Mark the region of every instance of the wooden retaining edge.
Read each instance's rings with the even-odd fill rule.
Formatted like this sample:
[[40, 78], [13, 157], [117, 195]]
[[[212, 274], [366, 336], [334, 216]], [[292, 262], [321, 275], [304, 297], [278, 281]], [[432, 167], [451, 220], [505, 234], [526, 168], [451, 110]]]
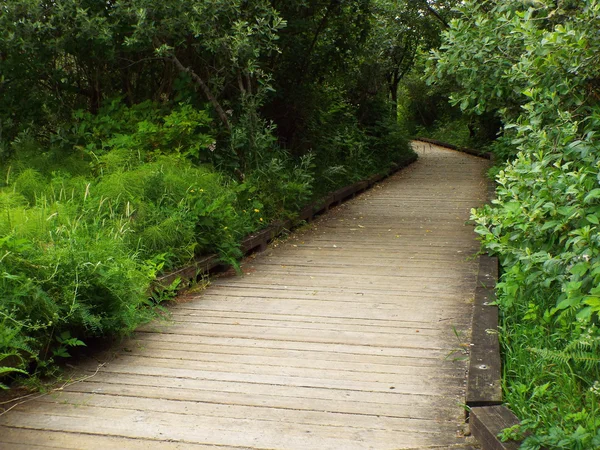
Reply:
[[520, 448], [521, 442], [513, 441], [501, 442], [497, 435], [504, 429], [519, 424], [519, 420], [506, 406], [502, 405], [501, 368], [501, 360], [498, 333], [498, 307], [493, 304], [496, 300], [495, 288], [498, 278], [499, 267], [497, 258], [482, 254], [479, 258], [479, 270], [475, 294], [471, 344], [467, 383], [466, 403], [469, 408], [469, 421], [471, 434], [475, 437], [484, 450], [511, 450]]
[[466, 147], [462, 147], [452, 144], [433, 139], [417, 137], [414, 140], [432, 144], [447, 148], [461, 152], [470, 154], [479, 157], [493, 161], [495, 156], [490, 152], [482, 152], [478, 150]]
[[[467, 383], [466, 401], [471, 434], [475, 437], [484, 450], [514, 450], [520, 447], [521, 441], [511, 441], [503, 442], [497, 437], [504, 429], [520, 424], [519, 419], [506, 406], [502, 405], [502, 390], [501, 381], [502, 377], [500, 347], [498, 334], [499, 316], [498, 307], [494, 304], [496, 299], [495, 290], [499, 275], [499, 263], [497, 258], [482, 254], [479, 258], [479, 269], [475, 294], [471, 344]], [[488, 186], [488, 200], [494, 199], [495, 194], [495, 183], [490, 182]]]
[[[360, 181], [339, 189], [319, 200], [303, 208], [299, 213], [295, 220], [289, 220], [282, 222], [275, 222], [263, 229], [246, 237], [241, 243], [240, 248], [245, 256], [255, 252], [265, 251], [269, 243], [284, 232], [293, 228], [304, 222], [309, 222], [319, 215], [326, 212], [331, 208], [337, 206], [370, 188], [377, 183], [411, 164], [417, 160], [417, 154], [399, 163], [392, 163], [387, 171], [374, 175], [366, 180]], [[186, 282], [195, 281], [202, 275], [221, 267], [227, 267], [216, 254], [199, 256], [191, 264], [157, 278], [150, 291], [154, 291], [167, 288], [178, 279]]]
[[474, 301], [474, 311], [472, 325], [472, 334], [466, 396], [466, 403], [470, 407], [497, 405], [502, 403], [500, 346], [498, 336], [498, 307], [492, 304], [495, 300], [495, 288], [498, 278], [498, 259], [483, 254], [479, 259], [479, 270]]
[[471, 409], [469, 422], [472, 435], [477, 439], [483, 450], [515, 450], [521, 447], [521, 442], [513, 441], [501, 442], [497, 436], [505, 429], [518, 424], [519, 420], [509, 409], [502, 405], [495, 406], [477, 407]]

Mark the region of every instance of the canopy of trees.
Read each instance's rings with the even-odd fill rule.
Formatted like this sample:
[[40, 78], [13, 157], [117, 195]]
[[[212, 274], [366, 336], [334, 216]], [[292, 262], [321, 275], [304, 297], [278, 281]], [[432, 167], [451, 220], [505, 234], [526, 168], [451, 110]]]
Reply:
[[25, 370], [43, 373], [54, 367], [53, 362], [69, 355], [69, 350], [95, 337], [117, 335], [150, 318], [151, 307], [163, 298], [147, 299], [148, 286], [158, 272], [181, 265], [200, 254], [217, 251], [226, 262], [236, 261], [240, 238], [274, 220], [292, 216], [302, 205], [330, 190], [368, 176], [412, 156], [407, 139], [396, 120], [397, 85], [410, 68], [418, 49], [438, 45], [440, 30], [447, 26], [453, 1], [363, 0], [164, 0], [4, 0], [0, 4], [0, 174], [0, 375]]

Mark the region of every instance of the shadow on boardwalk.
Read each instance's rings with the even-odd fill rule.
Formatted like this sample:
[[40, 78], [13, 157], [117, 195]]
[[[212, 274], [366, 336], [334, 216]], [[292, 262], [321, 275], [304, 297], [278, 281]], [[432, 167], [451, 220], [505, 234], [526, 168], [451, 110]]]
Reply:
[[172, 323], [151, 325], [139, 331], [116, 352], [117, 357], [97, 370], [96, 363], [80, 369], [91, 377], [53, 394], [22, 404], [0, 417], [0, 448], [196, 449], [209, 448], [313, 449], [383, 449], [470, 448], [469, 440], [462, 436], [466, 362], [447, 357], [468, 340], [478, 262], [470, 258], [479, 249], [471, 226], [466, 224], [470, 208], [484, 203], [486, 194], [485, 160], [426, 144], [417, 144], [420, 161], [357, 198], [331, 212], [291, 239], [244, 263], [244, 277], [225, 277], [215, 280], [205, 292], [172, 308]]

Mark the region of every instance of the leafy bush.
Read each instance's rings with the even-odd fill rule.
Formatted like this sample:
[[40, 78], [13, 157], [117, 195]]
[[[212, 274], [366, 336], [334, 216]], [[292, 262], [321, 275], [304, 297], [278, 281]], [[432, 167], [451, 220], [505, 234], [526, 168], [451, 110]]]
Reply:
[[[146, 296], [150, 281], [158, 272], [183, 264], [198, 254], [217, 252], [224, 261], [233, 262], [240, 256], [239, 239], [275, 220], [289, 217], [313, 197], [389, 167], [390, 163], [414, 156], [386, 98], [396, 92], [385, 80], [410, 66], [411, 59], [403, 57], [404, 44], [421, 40], [415, 27], [400, 46], [391, 41], [409, 29], [399, 22], [394, 1], [376, 5], [360, 0], [344, 2], [280, 2], [276, 11], [270, 1], [155, 2], [150, 9], [145, 1], [115, 1], [110, 13], [100, 2], [81, 9], [75, 0], [59, 0], [44, 6], [22, 0], [7, 0], [1, 5], [0, 23], [6, 31], [0, 40], [3, 68], [0, 120], [0, 225], [2, 286], [0, 292], [0, 375], [51, 369], [52, 361], [66, 356], [70, 347], [81, 346], [89, 337], [119, 335], [151, 317]], [[433, 42], [438, 27], [409, 2], [405, 8]], [[380, 66], [380, 55], [390, 58], [388, 47], [395, 57]], [[386, 39], [372, 33], [376, 23]]]
[[472, 212], [484, 247], [499, 256], [504, 270], [498, 289], [498, 302], [501, 308], [505, 365], [505, 390], [508, 403], [524, 420], [521, 429], [533, 431], [522, 446], [527, 449], [548, 448], [588, 449], [600, 447], [600, 417], [598, 407], [598, 384], [600, 380], [599, 336], [600, 312], [600, 145], [597, 140], [600, 112], [597, 102], [600, 73], [600, 42], [596, 39], [600, 22], [600, 4], [595, 0], [578, 2], [524, 2], [465, 2], [461, 20], [455, 21], [447, 34], [443, 52], [436, 56], [438, 66], [434, 77], [453, 77], [462, 87], [453, 94], [453, 102], [475, 112], [499, 110], [507, 131], [501, 145], [506, 153], [510, 142], [512, 159], [497, 176], [498, 188], [492, 205]]
[[[3, 326], [0, 338], [0, 363], [4, 374], [22, 373], [22, 369], [50, 370], [56, 360], [68, 356], [68, 348], [81, 345], [91, 337], [111, 336], [126, 333], [153, 316], [147, 290], [158, 272], [187, 263], [195, 255], [217, 252], [225, 262], [234, 262], [240, 256], [239, 243], [243, 237], [276, 219], [288, 217], [310, 199], [313, 181], [311, 157], [305, 157], [296, 166], [284, 152], [272, 150], [243, 183], [229, 178], [202, 162], [210, 159], [210, 147], [215, 141], [205, 133], [208, 117], [185, 104], [168, 113], [148, 103], [131, 108], [113, 102], [97, 116], [79, 113], [70, 134], [64, 131], [56, 145], [79, 147], [88, 168], [76, 164], [73, 174], [51, 165], [44, 170], [44, 162], [56, 149], [44, 153], [40, 145], [29, 139], [15, 143], [33, 149], [19, 154], [5, 172], [5, 187], [0, 189], [0, 320]], [[22, 158], [33, 153], [34, 148], [38, 153], [30, 168]]]

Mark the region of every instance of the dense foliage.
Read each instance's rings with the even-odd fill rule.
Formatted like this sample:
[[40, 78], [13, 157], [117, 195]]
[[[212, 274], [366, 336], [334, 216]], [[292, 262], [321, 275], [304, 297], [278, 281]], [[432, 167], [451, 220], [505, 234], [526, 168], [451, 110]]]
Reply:
[[260, 171], [253, 172], [241, 184], [219, 173], [210, 165], [193, 164], [205, 145], [212, 145], [207, 112], [184, 105], [163, 114], [159, 105], [148, 102], [128, 108], [116, 101], [95, 115], [77, 112], [75, 141], [85, 135], [86, 149], [93, 158], [83, 160], [80, 148], [70, 155], [45, 152], [33, 138], [22, 136], [12, 144], [16, 154], [4, 174], [6, 186], [0, 189], [0, 300], [0, 348], [3, 365], [24, 369], [33, 360], [38, 371], [52, 368], [57, 358], [69, 356], [69, 347], [82, 344], [87, 338], [116, 335], [129, 331], [152, 316], [149, 307], [158, 303], [162, 297], [149, 298], [149, 286], [159, 272], [187, 262], [196, 255], [217, 252], [225, 262], [233, 262], [240, 254], [237, 246], [243, 237], [272, 220], [286, 217], [310, 198], [313, 181], [309, 158], [303, 158], [295, 167], [282, 152]]
[[413, 64], [418, 49], [434, 46], [455, 0], [424, 1], [376, 0], [306, 0], [295, 2], [272, 0], [168, 0], [161, 2], [142, 0], [4, 0], [0, 5], [0, 145], [0, 375], [24, 370], [41, 372], [92, 337], [119, 335], [151, 317], [150, 310], [161, 298], [147, 299], [148, 285], [157, 274], [207, 252], [218, 252], [227, 263], [239, 257], [240, 238], [276, 219], [288, 217], [310, 200], [335, 188], [388, 168], [391, 163], [414, 157], [403, 132], [396, 122], [397, 85]]
[[559, 1], [539, 0], [470, 1], [460, 7], [460, 17], [452, 22], [440, 52], [435, 54], [432, 75], [435, 80], [453, 79], [458, 87], [451, 100], [467, 112], [499, 114], [504, 124], [504, 135], [495, 146], [498, 154], [510, 161], [497, 177], [497, 198], [491, 205], [472, 213], [484, 246], [499, 256], [504, 270], [498, 289], [498, 302], [502, 312], [502, 338], [505, 362], [505, 390], [507, 403], [524, 421], [518, 432], [531, 431], [522, 448], [545, 448], [583, 449], [600, 448], [600, 151], [598, 132], [600, 128], [600, 4], [597, 0]]

